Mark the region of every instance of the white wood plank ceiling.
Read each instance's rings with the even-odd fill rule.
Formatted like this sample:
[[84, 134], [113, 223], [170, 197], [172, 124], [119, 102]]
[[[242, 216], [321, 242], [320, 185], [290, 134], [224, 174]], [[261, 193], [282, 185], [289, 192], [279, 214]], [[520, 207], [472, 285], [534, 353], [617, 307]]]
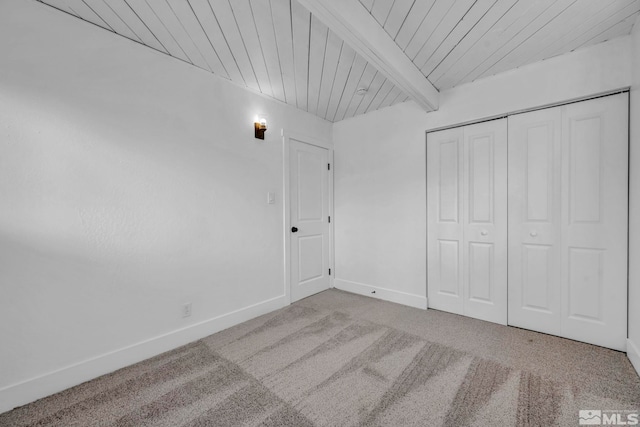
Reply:
[[395, 0], [359, 0], [362, 4], [434, 86], [440, 90], [446, 89], [591, 45], [630, 33], [640, 9], [640, 1], [635, 0]]
[[[409, 95], [391, 82], [399, 82], [388, 71], [365, 60], [357, 46], [350, 46], [323, 23], [331, 21], [312, 14], [296, 0], [37, 0], [43, 3], [236, 83], [331, 121], [337, 121], [409, 100]], [[369, 14], [426, 79], [439, 91], [629, 33], [640, 10], [640, 0], [340, 0], [357, 3], [363, 14]], [[365, 95], [356, 93], [358, 88], [367, 88]]]

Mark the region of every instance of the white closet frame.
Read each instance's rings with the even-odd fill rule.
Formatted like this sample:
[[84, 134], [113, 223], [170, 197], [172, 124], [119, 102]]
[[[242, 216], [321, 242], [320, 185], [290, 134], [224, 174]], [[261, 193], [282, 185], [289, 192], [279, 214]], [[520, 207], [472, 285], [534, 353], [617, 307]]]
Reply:
[[[615, 235], [612, 239], [622, 244], [613, 250], [613, 257], [624, 258], [624, 268], [613, 275], [607, 276], [607, 280], [624, 281], [624, 290], [628, 289], [627, 259], [628, 255], [628, 196], [625, 185], [621, 190], [626, 197], [623, 208], [625, 212], [622, 227], [613, 228], [609, 225], [603, 226], [600, 231], [586, 223], [582, 224], [571, 220], [569, 210], [575, 202], [575, 197], [568, 193], [571, 189], [564, 184], [562, 189], [556, 187], [555, 194], [556, 203], [563, 204], [554, 215], [561, 215], [546, 233], [544, 224], [539, 229], [526, 231], [532, 235], [529, 239], [541, 242], [546, 238], [550, 244], [561, 246], [556, 253], [545, 254], [544, 258], [549, 260], [550, 271], [554, 271], [556, 283], [571, 283], [571, 292], [580, 297], [571, 302], [568, 289], [557, 290], [552, 284], [548, 286], [548, 307], [540, 309], [538, 314], [547, 314], [540, 316], [534, 315], [524, 321], [516, 312], [510, 308], [522, 302], [522, 293], [518, 294], [512, 286], [512, 275], [523, 273], [509, 263], [509, 274], [510, 280], [508, 298], [510, 306], [508, 319], [508, 324], [527, 328], [621, 350], [626, 348], [627, 325], [626, 324], [628, 312], [626, 293], [621, 291], [619, 283], [611, 292], [598, 291], [605, 300], [610, 293], [615, 295], [621, 306], [614, 314], [606, 314], [615, 327], [608, 330], [603, 326], [606, 322], [596, 314], [598, 310], [594, 290], [593, 280], [583, 288], [582, 295], [579, 281], [571, 278], [570, 274], [574, 274], [580, 270], [590, 269], [590, 263], [583, 259], [583, 266], [571, 272], [570, 266], [563, 269], [563, 265], [579, 261], [574, 255], [579, 254], [594, 256], [600, 249], [596, 248], [606, 237], [586, 238], [591, 234], [601, 235], [611, 232]], [[574, 122], [592, 113], [577, 103], [623, 94], [628, 105], [628, 89], [559, 104], [505, 114], [500, 118], [508, 118], [525, 113], [543, 118], [552, 114], [562, 115], [563, 111], [568, 111], [572, 117], [566, 120], [558, 119], [551, 129], [551, 133], [568, 134], [573, 130]], [[465, 313], [464, 302], [442, 304], [437, 298], [433, 298], [434, 286], [440, 271], [428, 262], [428, 277], [427, 290], [429, 307], [471, 316], [499, 323], [507, 323], [507, 318], [504, 322], [471, 313]], [[496, 117], [455, 126], [438, 128], [428, 131], [427, 136], [437, 133], [452, 138], [464, 139], [464, 128], [473, 125], [494, 122]], [[517, 204], [509, 203], [510, 214], [509, 235], [510, 254], [515, 245], [521, 244], [526, 238], [514, 240], [512, 235], [517, 231], [511, 227], [513, 212]], [[618, 182], [621, 173], [628, 177], [628, 164], [619, 156], [605, 161], [610, 163], [605, 167], [612, 167], [611, 162], [623, 162], [613, 181]], [[554, 180], [568, 181], [576, 172], [565, 165], [563, 169], [554, 171]], [[565, 159], [570, 157], [568, 143], [550, 147], [555, 156]], [[429, 207], [429, 193], [428, 196], [428, 234], [434, 230], [434, 209]], [[628, 106], [627, 104], [623, 120], [611, 121], [628, 132]], [[434, 249], [434, 239], [427, 238], [429, 262]], [[427, 176], [429, 189], [429, 177], [441, 171], [433, 171], [434, 167], [429, 168], [429, 162], [427, 159]], [[522, 193], [516, 188], [509, 188], [509, 197]], [[589, 239], [592, 251], [580, 251], [581, 246], [587, 245]], [[606, 204], [612, 202], [606, 191], [602, 196]], [[553, 230], [557, 241], [549, 240], [547, 234]], [[628, 133], [627, 132], [626, 155], [628, 156]], [[591, 276], [597, 276], [597, 269], [593, 269]], [[560, 221], [567, 224], [564, 231]], [[466, 256], [463, 252], [459, 252], [458, 257]], [[567, 239], [573, 233], [572, 242]], [[623, 255], [620, 250], [621, 246], [625, 250]], [[460, 276], [464, 275], [465, 271], [459, 271]], [[509, 168], [518, 166], [509, 164]], [[589, 291], [593, 294], [586, 297]], [[583, 173], [583, 178], [589, 175]], [[430, 151], [429, 145], [426, 152]], [[597, 156], [591, 156], [592, 160]], [[621, 228], [625, 231], [621, 234]], [[585, 277], [585, 283], [589, 282]], [[612, 120], [610, 116], [607, 120]], [[574, 231], [569, 231], [572, 227]]]

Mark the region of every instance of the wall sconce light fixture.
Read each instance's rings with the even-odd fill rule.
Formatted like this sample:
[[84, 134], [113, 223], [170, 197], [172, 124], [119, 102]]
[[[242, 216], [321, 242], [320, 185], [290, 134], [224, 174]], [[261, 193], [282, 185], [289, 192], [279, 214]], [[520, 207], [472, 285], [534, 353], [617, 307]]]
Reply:
[[264, 134], [267, 129], [267, 125], [266, 118], [262, 117], [260, 118], [256, 118], [254, 123], [255, 133], [255, 138], [259, 139], [264, 140]]

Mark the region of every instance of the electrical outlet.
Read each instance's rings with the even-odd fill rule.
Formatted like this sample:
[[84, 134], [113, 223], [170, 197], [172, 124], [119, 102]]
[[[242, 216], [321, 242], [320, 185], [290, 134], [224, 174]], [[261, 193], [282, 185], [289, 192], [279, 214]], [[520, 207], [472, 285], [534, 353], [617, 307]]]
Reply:
[[185, 303], [182, 307], [182, 317], [187, 317], [191, 316], [192, 312], [192, 304], [190, 301], [189, 303]]

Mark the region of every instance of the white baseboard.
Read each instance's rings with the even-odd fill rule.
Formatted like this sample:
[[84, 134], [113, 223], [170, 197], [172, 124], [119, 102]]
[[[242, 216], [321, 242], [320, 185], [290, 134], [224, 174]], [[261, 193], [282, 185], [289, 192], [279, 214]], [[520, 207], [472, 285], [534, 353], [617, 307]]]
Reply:
[[284, 295], [222, 315], [110, 352], [13, 385], [8, 386], [0, 389], [0, 414], [14, 408], [53, 394], [95, 378], [149, 358], [205, 337], [240, 323], [281, 308], [288, 304]]
[[635, 369], [640, 377], [640, 349], [631, 339], [627, 339], [627, 353], [628, 357]]
[[351, 281], [336, 278], [334, 281], [334, 287], [337, 289], [375, 298], [397, 303], [421, 309], [427, 309], [427, 298], [424, 296], [406, 293], [398, 291]]

